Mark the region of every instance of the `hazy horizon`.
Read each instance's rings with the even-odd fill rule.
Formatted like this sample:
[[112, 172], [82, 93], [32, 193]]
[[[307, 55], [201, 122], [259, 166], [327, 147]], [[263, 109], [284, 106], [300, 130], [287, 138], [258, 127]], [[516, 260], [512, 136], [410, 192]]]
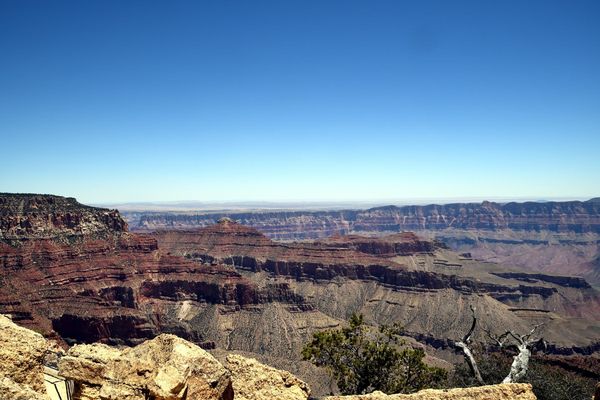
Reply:
[[456, 198], [421, 198], [387, 199], [367, 201], [354, 201], [350, 200], [344, 201], [199, 201], [191, 200], [169, 201], [156, 201], [89, 203], [89, 205], [108, 208], [117, 208], [122, 212], [162, 212], [194, 212], [242, 211], [289, 210], [326, 210], [361, 209], [391, 205], [399, 206], [412, 205], [446, 204], [457, 203], [480, 203], [484, 201], [489, 201], [501, 203], [534, 201], [533, 202], [589, 200], [588, 198], [567, 197], [563, 198], [466, 198], [460, 197]]
[[600, 1], [481, 1], [317, 1], [190, 2], [10, 1], [0, 2], [0, 141], [3, 151], [0, 191], [50, 193], [75, 197], [83, 203], [114, 203], [192, 199], [209, 202], [274, 201], [389, 202], [395, 199], [510, 198], [590, 198], [600, 194], [600, 23]]

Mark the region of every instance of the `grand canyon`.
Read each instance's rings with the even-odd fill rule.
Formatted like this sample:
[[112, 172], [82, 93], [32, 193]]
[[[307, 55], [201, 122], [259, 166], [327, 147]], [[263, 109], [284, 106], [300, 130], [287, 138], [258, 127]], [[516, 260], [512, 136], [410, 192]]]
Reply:
[[600, 1], [351, 0], [145, 1], [0, 0], [0, 400], [600, 400], [600, 23]]
[[[127, 215], [129, 224], [118, 211], [82, 205], [74, 199], [50, 195], [4, 194], [0, 196], [0, 257], [3, 274], [0, 289], [0, 314], [10, 314], [15, 323], [35, 331], [65, 347], [80, 343], [101, 342], [114, 345], [136, 345], [165, 333], [174, 334], [220, 356], [232, 351], [251, 356], [274, 367], [289, 370], [308, 383], [317, 396], [332, 390], [325, 371], [301, 360], [300, 350], [316, 331], [343, 326], [352, 313], [361, 313], [370, 326], [400, 322], [405, 328], [405, 335], [421, 346], [441, 365], [448, 366], [457, 359], [453, 346], [470, 326], [473, 306], [486, 330], [500, 335], [507, 327], [523, 332], [542, 322], [547, 356], [566, 365], [579, 357], [594, 359], [600, 351], [600, 294], [585, 278], [598, 273], [591, 261], [590, 273], [582, 267], [589, 260], [578, 257], [574, 272], [572, 264], [532, 265], [512, 262], [513, 258], [491, 261], [487, 251], [500, 259], [499, 249], [519, 253], [524, 246], [543, 246], [558, 254], [586, 248], [590, 259], [598, 258], [596, 236], [600, 229], [600, 210], [598, 202], [499, 204], [492, 203], [418, 207], [388, 207], [354, 211], [180, 215], [162, 214]], [[478, 339], [485, 340], [484, 331], [477, 331]], [[521, 240], [499, 239], [521, 235]], [[594, 366], [583, 370], [594, 376]]]

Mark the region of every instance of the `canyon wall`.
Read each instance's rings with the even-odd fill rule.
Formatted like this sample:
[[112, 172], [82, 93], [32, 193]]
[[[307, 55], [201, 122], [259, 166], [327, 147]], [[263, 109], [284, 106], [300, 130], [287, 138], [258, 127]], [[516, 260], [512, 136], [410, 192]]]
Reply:
[[584, 279], [541, 273], [531, 274], [492, 263], [483, 263], [466, 254], [455, 253], [442, 243], [407, 232], [384, 237], [338, 236], [311, 242], [277, 242], [257, 230], [225, 218], [208, 227], [194, 230], [165, 230], [149, 234], [132, 233], [117, 211], [79, 205], [75, 200], [53, 196], [0, 194], [2, 208], [0, 221], [0, 313], [11, 314], [17, 323], [67, 344], [98, 342], [134, 345], [163, 333], [172, 333], [207, 348], [242, 351], [296, 373], [309, 382], [317, 394], [326, 392], [324, 372], [300, 360], [299, 351], [315, 331], [342, 326], [352, 312], [362, 313], [370, 325], [399, 322], [405, 326], [408, 334], [442, 351], [463, 335], [470, 322], [469, 306], [474, 305], [491, 331], [500, 332], [508, 328], [525, 332], [535, 323], [546, 322], [544, 334], [555, 354], [589, 354], [598, 350], [600, 296]]
[[256, 228], [271, 238], [280, 239], [301, 239], [325, 237], [354, 232], [390, 232], [424, 230], [441, 230], [449, 228], [483, 230], [499, 230], [503, 229], [533, 231], [570, 232], [583, 233], [587, 232], [600, 233], [600, 201], [570, 201], [568, 202], [550, 202], [538, 203], [534, 202], [501, 204], [492, 202], [415, 206], [389, 206], [373, 208], [365, 210], [319, 211], [235, 212], [215, 213], [180, 213], [128, 212], [124, 215], [130, 220], [133, 230], [186, 229], [211, 225], [223, 217], [229, 217], [245, 225]]
[[278, 240], [298, 240], [322, 238], [338, 235], [359, 234], [380, 235], [405, 231], [413, 231], [448, 244], [452, 248], [460, 252], [470, 252], [476, 258], [541, 272], [581, 276], [591, 283], [600, 286], [600, 201], [593, 199], [588, 201], [507, 203], [503, 204], [491, 202], [417, 206], [390, 206], [361, 210], [329, 211], [276, 211], [200, 213], [130, 212], [124, 213], [134, 231], [181, 230], [196, 228], [213, 224], [222, 217], [229, 217], [245, 225], [256, 228], [271, 238]]

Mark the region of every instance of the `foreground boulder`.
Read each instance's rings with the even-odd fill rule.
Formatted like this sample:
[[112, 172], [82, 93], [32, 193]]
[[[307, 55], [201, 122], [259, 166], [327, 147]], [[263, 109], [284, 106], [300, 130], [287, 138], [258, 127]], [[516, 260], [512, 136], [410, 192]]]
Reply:
[[327, 397], [323, 400], [426, 400], [526, 400], [537, 400], [530, 384], [500, 384], [469, 388], [462, 388], [438, 390], [432, 389], [423, 390], [416, 393], [407, 395], [401, 394], [387, 395], [381, 392], [376, 392], [366, 395], [344, 396], [335, 396]]
[[265, 365], [253, 359], [244, 357], [237, 355], [229, 355], [226, 359], [226, 368], [231, 372], [233, 383], [233, 387], [236, 400], [269, 400], [273, 399], [284, 400], [307, 400], [310, 394], [310, 390], [307, 384], [290, 373], [286, 371], [276, 369]]
[[129, 400], [142, 400], [150, 398], [165, 400], [194, 400], [198, 399], [213, 400], [233, 400], [233, 391], [229, 372], [212, 356], [201, 348], [174, 335], [163, 334], [132, 348], [128, 348], [121, 350], [101, 344], [83, 345], [75, 345], [59, 363], [59, 370], [61, 375], [75, 382], [74, 399]]
[[43, 366], [44, 356], [48, 345], [45, 339], [39, 334], [16, 325], [7, 317], [0, 315], [0, 361], [0, 399], [30, 400], [47, 399], [44, 383]]

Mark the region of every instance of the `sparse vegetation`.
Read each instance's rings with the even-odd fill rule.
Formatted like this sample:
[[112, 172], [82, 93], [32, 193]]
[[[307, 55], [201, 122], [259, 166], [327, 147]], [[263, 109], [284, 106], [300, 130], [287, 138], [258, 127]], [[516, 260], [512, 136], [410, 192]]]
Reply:
[[387, 393], [410, 393], [425, 388], [442, 386], [448, 376], [444, 369], [428, 366], [423, 360], [425, 354], [422, 349], [409, 347], [401, 337], [402, 329], [399, 325], [381, 326], [378, 330], [366, 327], [362, 315], [352, 315], [348, 327], [314, 333], [312, 341], [304, 346], [302, 353], [303, 358], [312, 362], [316, 365], [326, 367], [337, 384], [342, 394], [363, 394], [378, 390]]
[[[546, 364], [539, 358], [534, 357], [530, 362], [529, 368], [522, 382], [531, 383], [538, 400], [590, 400], [594, 390], [595, 380], [580, 375], [560, 367]], [[501, 382], [510, 368], [512, 361], [511, 355], [500, 352], [484, 353], [484, 355], [477, 358], [477, 363], [484, 381], [491, 383]], [[458, 387], [479, 386], [478, 382], [473, 376], [467, 364], [463, 363], [456, 366], [454, 373], [449, 378], [448, 387]]]

